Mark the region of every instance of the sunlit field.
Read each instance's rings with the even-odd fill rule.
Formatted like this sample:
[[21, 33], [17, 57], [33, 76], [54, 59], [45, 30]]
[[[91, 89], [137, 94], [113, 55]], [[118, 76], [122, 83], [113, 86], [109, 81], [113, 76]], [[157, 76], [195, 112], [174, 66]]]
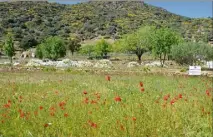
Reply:
[[86, 136], [91, 137], [149, 137], [212, 137], [212, 79], [204, 77], [173, 76], [153, 75], [127, 75], [79, 73], [65, 72], [13, 72], [0, 73], [0, 136], [25, 136], [29, 137], [48, 136], [54, 136], [61, 137], [65, 136], [82, 137]]

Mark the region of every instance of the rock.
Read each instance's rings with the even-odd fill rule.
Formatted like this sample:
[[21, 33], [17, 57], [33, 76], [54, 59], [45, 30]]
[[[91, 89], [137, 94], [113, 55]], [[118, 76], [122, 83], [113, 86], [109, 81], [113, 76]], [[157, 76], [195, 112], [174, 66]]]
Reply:
[[129, 62], [127, 66], [129, 68], [133, 67], [137, 67], [141, 65], [137, 62]]
[[112, 62], [109, 60], [104, 59], [102, 60], [101, 60], [97, 62], [96, 63], [94, 66], [96, 68], [111, 68], [112, 66]]
[[59, 68], [66, 68], [70, 66], [69, 63], [62, 61], [57, 61], [57, 63], [56, 67]]
[[208, 61], [207, 63], [206, 61], [206, 66], [209, 68], [213, 68], [213, 61]]
[[21, 64], [17, 62], [16, 61], [13, 65], [13, 66], [17, 66]]
[[76, 63], [78, 63], [77, 67], [92, 67], [93, 65], [94, 64], [88, 61], [79, 61]]
[[156, 66], [161, 66], [161, 63], [158, 61], [154, 61], [154, 62], [146, 64], [144, 65], [147, 66], [153, 67]]
[[31, 67], [34, 66], [42, 66], [44, 64], [42, 60], [36, 59], [31, 59], [25, 66]]
[[10, 62], [5, 62], [2, 64], [6, 65], [10, 64]]

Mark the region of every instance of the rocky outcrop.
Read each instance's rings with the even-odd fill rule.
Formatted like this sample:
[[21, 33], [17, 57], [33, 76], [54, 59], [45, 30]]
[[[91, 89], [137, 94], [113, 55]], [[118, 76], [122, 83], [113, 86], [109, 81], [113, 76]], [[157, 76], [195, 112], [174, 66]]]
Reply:
[[137, 62], [129, 62], [127, 65], [128, 68], [137, 67], [141, 65]]
[[106, 59], [102, 59], [104, 60], [99, 60], [99, 61], [95, 63], [94, 67], [97, 68], [111, 68], [113, 66], [111, 61]]

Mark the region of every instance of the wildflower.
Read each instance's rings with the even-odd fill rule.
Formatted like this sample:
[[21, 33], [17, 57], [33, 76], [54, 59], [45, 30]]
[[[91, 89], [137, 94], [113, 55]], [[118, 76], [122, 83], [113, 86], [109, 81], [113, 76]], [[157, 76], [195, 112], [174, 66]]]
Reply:
[[172, 105], [176, 102], [175, 101], [173, 98], [170, 102], [171, 106]]
[[44, 108], [41, 106], [38, 108], [41, 110]]
[[143, 87], [143, 82], [138, 83], [140, 84], [140, 87]]
[[68, 113], [64, 113], [64, 117], [68, 117]]
[[143, 91], [145, 90], [142, 86], [141, 91], [141, 92], [145, 92]]
[[136, 117], [132, 117], [132, 120], [135, 121], [136, 121]]
[[97, 124], [96, 123], [92, 123], [91, 126], [92, 127], [97, 128]]
[[20, 112], [20, 117], [23, 118], [24, 118], [25, 115], [24, 112]]
[[182, 94], [180, 94], [178, 95], [180, 99], [182, 98]]
[[91, 127], [96, 128], [97, 128], [97, 124], [93, 122], [90, 120], [88, 122]]
[[121, 100], [120, 96], [117, 96], [113, 99], [117, 102], [121, 102]]
[[45, 128], [49, 126], [49, 124], [47, 123], [45, 124], [44, 125]]
[[3, 108], [4, 107], [5, 108], [10, 108], [11, 104], [10, 103], [4, 104]]
[[50, 112], [51, 117], [52, 116], [55, 116], [55, 113], [54, 112]]
[[106, 77], [107, 82], [108, 81], [112, 80], [111, 79], [111, 78], [108, 74]]
[[53, 105], [52, 108], [51, 106], [49, 110], [52, 111], [56, 111], [56, 109]]
[[89, 98], [85, 98], [84, 101], [84, 103], [88, 104], [89, 102]]
[[83, 91], [83, 94], [86, 95], [87, 93], [87, 91]]
[[97, 104], [97, 101], [93, 100], [92, 99], [91, 104]]
[[164, 98], [165, 102], [166, 101], [169, 99], [169, 95], [165, 95]]
[[11, 104], [11, 100], [8, 100], [8, 103]]
[[211, 96], [209, 90], [206, 90], [206, 92], [207, 96]]
[[62, 107], [67, 104], [63, 101], [59, 103], [59, 106]]

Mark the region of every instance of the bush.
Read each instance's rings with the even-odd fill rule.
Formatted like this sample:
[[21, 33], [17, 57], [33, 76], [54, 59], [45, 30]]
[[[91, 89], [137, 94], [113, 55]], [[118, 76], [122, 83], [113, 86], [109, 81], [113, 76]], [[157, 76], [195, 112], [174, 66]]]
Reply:
[[84, 45], [86, 46], [82, 46], [80, 49], [79, 53], [83, 55], [87, 55], [89, 59], [93, 59], [94, 57], [94, 53], [95, 55], [94, 50], [95, 45]]
[[42, 59], [43, 58], [47, 58], [52, 60], [56, 60], [61, 57], [64, 57], [66, 54], [66, 50], [65, 45], [62, 39], [56, 36], [52, 37], [53, 36], [49, 37], [41, 44], [37, 47], [36, 51], [36, 55], [37, 57]]
[[94, 48], [94, 51], [97, 57], [103, 58], [107, 58], [107, 54], [111, 51], [112, 51], [112, 45], [105, 40], [104, 39], [100, 39], [102, 40], [98, 41]]
[[213, 55], [212, 48], [208, 45], [204, 43], [200, 43], [188, 42], [189, 43], [184, 43], [177, 45], [172, 46], [171, 53], [172, 59], [176, 61], [178, 63], [182, 65], [192, 65], [197, 64], [198, 61], [207, 60], [211, 60]]
[[38, 43], [33, 36], [29, 35], [30, 36], [27, 36], [22, 39], [20, 47], [25, 50], [26, 50], [32, 47], [35, 47]]

